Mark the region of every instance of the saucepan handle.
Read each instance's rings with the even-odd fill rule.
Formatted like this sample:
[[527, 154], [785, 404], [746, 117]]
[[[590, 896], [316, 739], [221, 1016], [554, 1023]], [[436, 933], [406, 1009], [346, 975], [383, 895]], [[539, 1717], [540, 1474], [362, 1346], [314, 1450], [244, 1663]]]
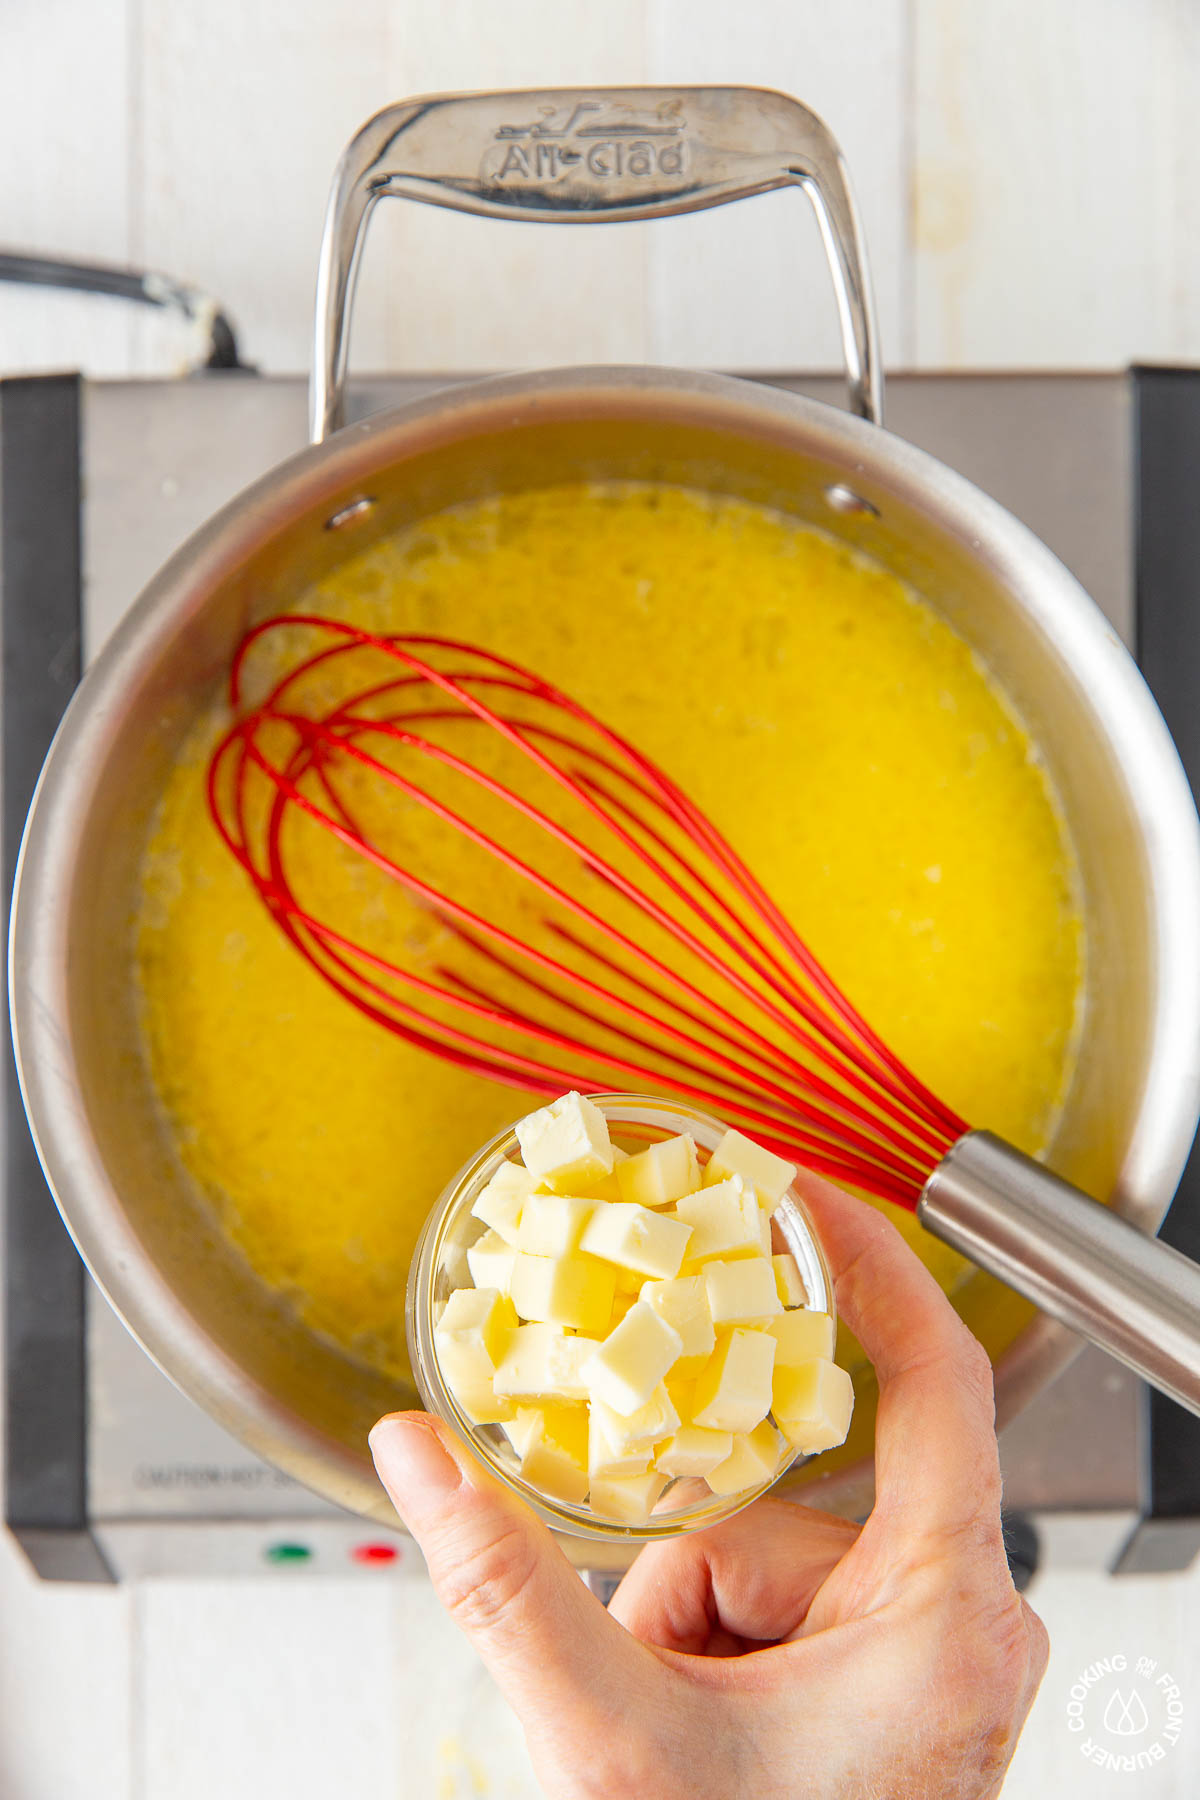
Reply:
[[800, 102], [774, 91], [740, 87], [632, 88], [535, 90], [424, 97], [385, 108], [360, 129], [341, 157], [328, 204], [317, 286], [311, 401], [313, 442], [320, 441], [343, 423], [348, 336], [355, 274], [370, 210], [382, 196], [393, 195], [498, 219], [582, 223], [651, 219], [710, 207], [791, 184], [805, 189], [818, 217], [837, 299], [853, 412], [882, 424], [882, 377], [866, 253], [847, 174], [837, 143], [823, 122]]
[[1192, 1412], [1200, 1414], [1200, 1265], [1153, 1238], [988, 1132], [972, 1132], [957, 1142], [927, 1181], [916, 1214], [929, 1231], [1100, 1347]]

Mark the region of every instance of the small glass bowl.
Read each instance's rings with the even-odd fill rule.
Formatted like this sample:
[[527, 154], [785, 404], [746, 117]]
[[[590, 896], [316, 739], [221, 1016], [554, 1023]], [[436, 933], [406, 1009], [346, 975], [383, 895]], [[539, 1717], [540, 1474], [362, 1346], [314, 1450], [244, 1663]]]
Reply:
[[[580, 1537], [611, 1542], [656, 1540], [711, 1526], [735, 1514], [763, 1494], [788, 1469], [808, 1459], [787, 1446], [771, 1479], [754, 1488], [728, 1496], [715, 1496], [702, 1479], [677, 1478], [669, 1482], [648, 1521], [631, 1525], [603, 1518], [585, 1503], [573, 1504], [535, 1488], [521, 1476], [518, 1458], [499, 1424], [474, 1424], [461, 1409], [440, 1370], [435, 1347], [435, 1326], [453, 1289], [472, 1285], [465, 1252], [487, 1228], [470, 1214], [473, 1204], [504, 1160], [520, 1160], [514, 1128], [494, 1136], [456, 1175], [433, 1206], [416, 1247], [408, 1281], [406, 1319], [408, 1343], [415, 1380], [426, 1411], [448, 1423], [483, 1464], [553, 1528]], [[713, 1117], [673, 1100], [623, 1094], [594, 1094], [589, 1097], [607, 1117], [612, 1143], [632, 1155], [653, 1143], [686, 1132], [693, 1136], [703, 1167], [727, 1128]], [[772, 1215], [776, 1252], [792, 1255], [811, 1309], [829, 1313], [836, 1320], [833, 1284], [822, 1250], [802, 1202], [790, 1188]]]

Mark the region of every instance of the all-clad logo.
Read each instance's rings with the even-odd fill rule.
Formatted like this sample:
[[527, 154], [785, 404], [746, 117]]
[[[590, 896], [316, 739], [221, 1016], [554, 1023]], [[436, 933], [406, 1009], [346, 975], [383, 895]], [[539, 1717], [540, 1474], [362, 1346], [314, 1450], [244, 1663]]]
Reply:
[[585, 99], [566, 107], [541, 107], [536, 122], [500, 125], [483, 159], [483, 180], [498, 186], [543, 185], [575, 177], [588, 186], [633, 180], [659, 186], [685, 176], [687, 169], [686, 119], [672, 108], [641, 119], [630, 118], [629, 108]]

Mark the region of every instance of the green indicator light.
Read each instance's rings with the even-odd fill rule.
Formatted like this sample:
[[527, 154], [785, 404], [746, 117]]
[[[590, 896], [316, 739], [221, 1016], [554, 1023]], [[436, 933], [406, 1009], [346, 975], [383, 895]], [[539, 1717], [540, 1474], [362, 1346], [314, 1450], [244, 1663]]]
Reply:
[[313, 1553], [310, 1547], [303, 1544], [288, 1542], [281, 1542], [267, 1546], [264, 1552], [266, 1560], [272, 1563], [281, 1563], [302, 1562], [310, 1559]]

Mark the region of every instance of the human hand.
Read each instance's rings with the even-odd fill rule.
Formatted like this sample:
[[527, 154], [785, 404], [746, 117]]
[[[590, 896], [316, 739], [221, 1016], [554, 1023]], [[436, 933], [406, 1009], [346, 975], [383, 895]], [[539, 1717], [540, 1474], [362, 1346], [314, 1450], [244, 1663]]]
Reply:
[[381, 1479], [426, 1557], [438, 1596], [476, 1647], [523, 1724], [535, 1769], [552, 1800], [592, 1800], [625, 1793], [650, 1800], [993, 1800], [1046, 1666], [1045, 1627], [1014, 1589], [1001, 1543], [999, 1470], [989, 1360], [924, 1267], [880, 1213], [811, 1175], [798, 1178], [834, 1275], [838, 1308], [875, 1366], [879, 1384], [875, 1507], [863, 1527], [784, 1501], [764, 1500], [712, 1530], [645, 1547], [606, 1612], [584, 1586], [544, 1526], [476, 1462], [448, 1429], [422, 1413], [393, 1415], [376, 1425], [370, 1440]]

